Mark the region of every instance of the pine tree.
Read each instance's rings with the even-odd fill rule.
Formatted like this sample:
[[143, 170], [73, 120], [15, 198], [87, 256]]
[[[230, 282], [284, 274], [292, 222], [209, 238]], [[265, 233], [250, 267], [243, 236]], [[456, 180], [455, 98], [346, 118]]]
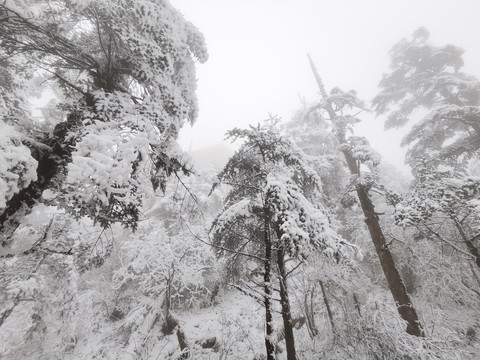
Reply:
[[305, 159], [303, 153], [289, 141], [282, 137], [271, 127], [263, 127], [259, 126], [245, 130], [235, 129], [228, 133], [230, 137], [243, 139], [245, 142], [229, 161], [219, 176], [219, 182], [230, 185], [231, 189], [227, 196], [224, 208], [214, 221], [212, 229], [214, 244], [220, 250], [220, 254], [234, 253], [234, 256], [243, 255], [253, 259], [263, 266], [263, 291], [261, 298], [265, 308], [266, 326], [266, 336], [265, 341], [268, 359], [274, 359], [275, 345], [273, 336], [272, 297], [272, 287], [275, 261], [279, 272], [281, 306], [288, 360], [296, 360], [296, 354], [287, 282], [288, 272], [285, 263], [288, 258], [300, 260], [305, 258], [315, 249], [322, 249], [326, 254], [338, 255], [342, 250], [341, 238], [331, 229], [327, 214], [321, 206], [315, 207], [312, 202], [318, 194], [319, 179], [314, 170]]
[[[405, 226], [416, 226], [421, 233], [445, 242], [445, 236], [432, 218], [439, 216], [446, 219], [444, 224], [457, 230], [457, 236], [474, 259], [476, 265], [480, 267], [480, 262], [478, 245], [479, 229], [476, 206], [472, 205], [478, 198], [478, 181], [476, 177], [469, 175], [469, 165], [480, 153], [480, 81], [473, 76], [462, 72], [463, 63], [463, 50], [453, 45], [447, 45], [440, 47], [433, 46], [429, 41], [429, 32], [421, 27], [408, 39], [403, 39], [392, 48], [390, 72], [383, 75], [380, 85], [381, 90], [372, 102], [378, 115], [387, 115], [385, 124], [387, 128], [403, 126], [414, 117], [414, 111], [421, 109], [429, 112], [414, 124], [402, 141], [403, 146], [409, 146], [406, 160], [412, 168], [415, 179], [412, 191], [397, 207], [397, 221]], [[455, 247], [454, 242], [448, 242]]]
[[394, 46], [390, 52], [391, 58], [390, 71], [383, 75], [379, 85], [381, 90], [372, 102], [377, 115], [386, 115], [385, 128], [400, 128], [413, 119], [415, 110], [425, 110], [429, 113], [415, 124], [403, 139], [402, 146], [409, 146], [406, 161], [414, 168], [418, 160], [426, 158], [434, 159], [438, 158], [457, 166], [465, 166], [471, 158], [477, 155], [480, 148], [480, 81], [473, 76], [460, 71], [464, 63], [462, 58], [463, 50], [453, 45], [447, 45], [440, 47], [433, 46], [429, 41], [429, 32], [423, 28], [419, 28], [410, 39], [403, 39]]

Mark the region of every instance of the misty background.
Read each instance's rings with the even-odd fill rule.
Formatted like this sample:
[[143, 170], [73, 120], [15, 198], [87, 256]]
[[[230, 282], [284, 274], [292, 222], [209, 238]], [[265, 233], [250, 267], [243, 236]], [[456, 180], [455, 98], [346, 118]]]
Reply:
[[[389, 51], [400, 39], [409, 37], [417, 28], [423, 26], [431, 33], [431, 42], [439, 45], [451, 43], [464, 49], [465, 72], [480, 77], [480, 48], [478, 44], [480, 2], [473, 0], [462, 0], [455, 2], [444, 0], [401, 1], [309, 0], [290, 1], [286, 0], [241, 1], [207, 0], [172, 0], [173, 4], [204, 34], [209, 51], [209, 61], [197, 67], [198, 88], [197, 93], [200, 106], [199, 117], [193, 127], [184, 126], [179, 140], [182, 147], [191, 152], [199, 167], [210, 162], [221, 163], [227, 159], [236, 145], [223, 141], [225, 132], [234, 127], [243, 127], [261, 122], [271, 114], [280, 116], [284, 122], [290, 120], [295, 111], [302, 107], [302, 102], [310, 104], [318, 99], [318, 90], [306, 56], [310, 53], [328, 89], [337, 86], [346, 91], [352, 89], [368, 104], [378, 91], [378, 84], [389, 63]], [[364, 112], [360, 116], [363, 121], [355, 127], [356, 134], [366, 136], [374, 149], [381, 153], [384, 160], [394, 165], [404, 173], [409, 174], [410, 170], [404, 163], [405, 149], [400, 147], [400, 140], [410, 127], [385, 132], [382, 118], [376, 118], [372, 113]]]

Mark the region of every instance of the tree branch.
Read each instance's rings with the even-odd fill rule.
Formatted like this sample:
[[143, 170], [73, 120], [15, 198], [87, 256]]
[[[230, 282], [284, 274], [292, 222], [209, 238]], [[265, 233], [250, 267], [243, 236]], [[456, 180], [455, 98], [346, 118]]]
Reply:
[[194, 233], [192, 231], [189, 226], [185, 224], [191, 235], [197, 240], [205, 244], [215, 248], [235, 254], [237, 254], [256, 259], [257, 260], [264, 262], [265, 260], [264, 258], [251, 254], [245, 253], [240, 251], [234, 250], [229, 249], [222, 246], [216, 245], [208, 242], [204, 240]]

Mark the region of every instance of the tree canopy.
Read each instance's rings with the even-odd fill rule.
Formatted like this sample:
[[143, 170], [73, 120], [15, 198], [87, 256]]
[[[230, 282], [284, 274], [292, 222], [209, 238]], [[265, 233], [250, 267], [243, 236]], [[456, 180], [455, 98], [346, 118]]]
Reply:
[[438, 157], [462, 165], [478, 153], [480, 146], [480, 81], [475, 77], [460, 71], [464, 64], [462, 56], [464, 51], [455, 45], [435, 46], [430, 43], [428, 30], [420, 28], [408, 39], [403, 39], [394, 46], [390, 52], [391, 60], [390, 71], [383, 76], [379, 84], [381, 91], [372, 101], [377, 115], [387, 115], [385, 128], [402, 127], [413, 118], [414, 111], [421, 110], [429, 112], [412, 127], [402, 141], [403, 146], [410, 146], [407, 155], [407, 162], [414, 167], [416, 161], [428, 155], [432, 159]]
[[[0, 226], [3, 230], [16, 227], [17, 219], [27, 213], [36, 202], [41, 201], [44, 191], [49, 190], [58, 199], [57, 203], [76, 216], [88, 216], [104, 226], [117, 222], [135, 229], [146, 183], [149, 177], [154, 188], [164, 187], [166, 177], [175, 171], [189, 171], [175, 142], [180, 129], [187, 122], [194, 123], [198, 112], [196, 94], [195, 61], [205, 62], [208, 57], [202, 34], [166, 1], [130, 0], [82, 1], [67, 0], [55, 2], [6, 0], [0, 6], [1, 75], [9, 81], [2, 82], [1, 119], [7, 124], [23, 134], [20, 141], [31, 150], [31, 155], [37, 162], [36, 174], [21, 182], [19, 192], [10, 192], [0, 215]], [[41, 77], [45, 82], [61, 88], [61, 107], [63, 114], [47, 132], [22, 108], [14, 107], [22, 98], [12, 99], [10, 89], [22, 92], [21, 86], [32, 77]], [[21, 158], [3, 157], [9, 169], [21, 169]], [[15, 170], [18, 177], [22, 176], [22, 170]], [[36, 163], [33, 159], [28, 162], [29, 167]]]

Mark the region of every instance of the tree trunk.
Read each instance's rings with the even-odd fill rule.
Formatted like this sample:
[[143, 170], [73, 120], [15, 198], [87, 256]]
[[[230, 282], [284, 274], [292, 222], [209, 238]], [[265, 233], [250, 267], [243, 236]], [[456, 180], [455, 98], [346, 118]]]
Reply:
[[186, 341], [186, 336], [183, 330], [179, 326], [177, 329], [177, 338], [181, 352], [180, 359], [185, 359], [189, 358], [190, 352], [187, 340]]
[[331, 326], [333, 335], [335, 335], [336, 332], [334, 323], [333, 316], [328, 299], [326, 293], [323, 282], [320, 279], [319, 282], [321, 289], [324, 302], [326, 307], [327, 313]]
[[[389, 287], [397, 307], [399, 314], [407, 323], [406, 333], [417, 336], [424, 336], [417, 314], [406, 291], [405, 286], [396, 267], [391, 253], [387, 244], [372, 202], [368, 193], [369, 188], [361, 184], [357, 184], [356, 190], [370, 235], [373, 242]], [[336, 130], [336, 136], [341, 146], [346, 144], [346, 125], [342, 124], [335, 112], [329, 100], [322, 81], [318, 73], [310, 56], [308, 56], [310, 63], [313, 72], [322, 97], [326, 101], [325, 108]], [[354, 176], [360, 176], [360, 170], [356, 160], [346, 146], [344, 152], [346, 162], [350, 172]]]
[[289, 300], [287, 284], [287, 276], [285, 268], [285, 254], [284, 250], [281, 246], [277, 251], [277, 264], [279, 269], [280, 279], [280, 296], [284, 329], [285, 338], [287, 355], [287, 360], [297, 360], [293, 330], [292, 318]]
[[465, 242], [466, 245], [470, 252], [475, 258], [475, 262], [476, 266], [480, 269], [480, 254], [479, 250], [475, 247], [474, 243], [470, 239], [466, 239]]
[[[313, 300], [315, 287], [312, 287], [312, 289], [310, 293], [306, 293], [305, 296], [304, 301], [305, 315], [307, 324], [307, 328], [310, 336], [312, 339], [316, 336], [317, 336], [319, 332], [316, 326], [314, 316], [314, 311]], [[310, 298], [309, 300], [309, 296], [310, 294]]]
[[271, 278], [272, 245], [271, 242], [269, 221], [267, 211], [264, 215], [264, 232], [265, 250], [264, 273], [264, 296], [265, 316], [266, 328], [265, 343], [267, 356], [267, 360], [275, 360], [275, 339], [273, 326], [272, 307]]
[[[0, 328], [8, 318], [13, 312], [14, 311], [16, 306], [18, 306], [21, 301], [22, 301], [21, 297], [24, 295], [22, 290], [16, 295], [11, 308], [4, 311], [0, 316]], [[45, 254], [42, 254], [40, 259], [33, 270], [30, 273], [26, 278], [25, 280], [28, 280], [32, 278], [42, 264], [45, 258]]]
[[0, 215], [0, 244], [5, 247], [9, 245], [11, 237], [20, 223], [23, 217], [29, 214], [34, 205], [40, 202], [44, 191], [54, 186], [55, 181], [59, 175], [66, 172], [66, 167], [71, 161], [71, 156], [74, 145], [74, 140], [70, 133], [82, 120], [81, 114], [73, 112], [69, 115], [66, 121], [61, 123], [56, 126], [51, 136], [43, 142], [49, 150], [33, 148], [32, 155], [38, 162], [37, 171], [37, 180], [32, 182], [28, 186], [17, 193], [8, 201], [4, 210]]
[[361, 317], [361, 310], [360, 305], [357, 294], [355, 293], [353, 293], [353, 296], [354, 306], [359, 316]]
[[407, 323], [406, 333], [417, 336], [424, 336], [417, 314], [412, 304], [402, 279], [397, 269], [392, 255], [387, 244], [380, 225], [378, 216], [375, 212], [374, 207], [369, 196], [366, 187], [362, 185], [357, 185], [357, 192], [365, 218], [366, 223], [376, 250], [378, 256], [389, 287], [397, 306], [397, 309], [400, 315]]
[[478, 249], [474, 244], [474, 241], [478, 235], [472, 238], [469, 238], [465, 232], [461, 224], [454, 215], [450, 215], [450, 216], [459, 232], [461, 237], [468, 249], [471, 255], [475, 258], [475, 262], [476, 266], [480, 269], [480, 253]]

